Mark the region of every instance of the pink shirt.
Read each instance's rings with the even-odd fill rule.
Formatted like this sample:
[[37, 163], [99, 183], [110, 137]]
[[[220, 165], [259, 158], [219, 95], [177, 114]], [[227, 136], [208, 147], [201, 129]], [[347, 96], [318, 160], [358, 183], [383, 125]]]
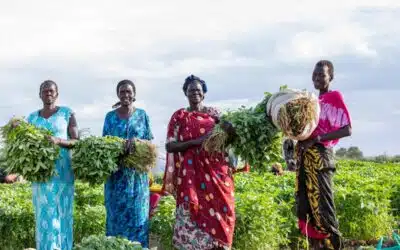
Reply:
[[[351, 125], [351, 118], [349, 113], [347, 107], [344, 102], [343, 95], [338, 91], [331, 91], [324, 94], [319, 97], [320, 109], [321, 107], [319, 122], [317, 127], [311, 136], [313, 138], [319, 135], [323, 135], [337, 130], [348, 125], [352, 126]], [[322, 142], [325, 147], [334, 147], [339, 141], [337, 138], [336, 140], [326, 141]]]

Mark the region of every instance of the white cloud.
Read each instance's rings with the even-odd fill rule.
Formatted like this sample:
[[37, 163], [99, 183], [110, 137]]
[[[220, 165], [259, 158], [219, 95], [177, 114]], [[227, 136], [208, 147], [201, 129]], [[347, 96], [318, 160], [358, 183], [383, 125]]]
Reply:
[[232, 110], [240, 108], [242, 106], [251, 107], [255, 106], [258, 102], [256, 100], [242, 99], [233, 99], [229, 100], [223, 100], [211, 102], [208, 103], [208, 105], [215, 107], [217, 107], [223, 111]]
[[318, 31], [300, 31], [293, 36], [291, 40], [278, 46], [277, 50], [278, 54], [277, 57], [285, 61], [297, 61], [303, 59], [307, 60], [308, 59], [317, 60], [322, 57], [329, 58], [342, 55], [342, 54], [357, 55], [368, 57], [373, 57], [377, 56], [377, 51], [368, 44], [368, 36], [370, 36], [369, 31], [354, 24], [343, 22], [344, 23], [327, 28], [322, 28]]
[[[344, 51], [355, 50], [363, 54], [375, 54], [374, 50], [370, 47], [362, 29], [350, 20], [351, 13], [361, 7], [394, 7], [399, 6], [398, 2], [392, 1], [343, 1], [316, 3], [312, 1], [304, 1], [300, 4], [295, 1], [280, 1], [264, 7], [262, 1], [233, 2], [229, 1], [203, 1], [199, 2], [173, 1], [153, 3], [143, 3], [128, 1], [111, 2], [101, 1], [72, 1], [64, 2], [42, 1], [23, 4], [24, 8], [20, 8], [18, 1], [3, 4], [0, 13], [0, 28], [6, 36], [0, 42], [0, 61], [4, 63], [28, 63], [42, 57], [47, 57], [54, 61], [63, 60], [90, 62], [89, 67], [104, 64], [111, 68], [123, 56], [139, 56], [145, 61], [168, 50], [173, 43], [195, 44], [200, 41], [209, 41], [229, 43], [253, 30], [260, 30], [287, 22], [307, 23], [312, 22], [323, 27], [324, 33], [298, 33], [287, 48], [291, 56], [309, 56], [318, 52], [331, 53], [339, 54]], [[327, 41], [327, 45], [320, 45]]]
[[178, 77], [187, 74], [195, 69], [199, 73], [217, 71], [224, 68], [235, 67], [262, 67], [265, 63], [259, 60], [239, 57], [236, 57], [231, 54], [225, 54], [228, 52], [224, 52], [219, 55], [212, 55], [214, 56], [209, 58], [193, 57], [184, 58], [174, 61], [169, 65], [164, 64], [166, 63], [156, 61], [144, 63], [143, 65], [138, 65], [139, 68], [122, 63], [115, 64], [107, 67], [106, 71], [101, 74], [124, 75], [135, 75], [135, 76], [149, 79], [156, 78], [161, 78]]
[[[397, 48], [400, 38], [397, 25], [400, 21], [398, 0], [343, 0], [323, 2], [312, 0], [285, 0], [267, 4], [261, 0], [237, 1], [213, 1], [209, 0], [193, 2], [178, 0], [151, 2], [123, 0], [117, 2], [103, 1], [78, 1], [58, 2], [46, 0], [31, 2], [17, 0], [3, 3], [0, 9], [0, 66], [1, 89], [0, 120], [5, 120], [12, 114], [27, 114], [41, 105], [37, 96], [38, 86], [42, 80], [50, 78], [60, 83], [60, 103], [74, 108], [83, 127], [90, 127], [95, 134], [100, 134], [104, 116], [116, 100], [115, 85], [121, 79], [128, 78], [136, 81], [138, 92], [138, 106], [143, 108], [149, 113], [157, 143], [162, 145], [168, 121], [172, 113], [180, 107], [187, 105], [180, 89], [187, 74], [197, 74], [213, 84], [208, 96], [209, 104], [224, 109], [255, 105], [262, 96], [262, 91], [274, 89], [283, 84], [298, 88], [310, 87], [310, 71], [316, 58], [325, 57], [337, 59], [337, 79], [346, 83], [346, 96], [358, 129], [349, 141], [356, 144], [367, 144], [364, 140], [370, 132], [375, 130], [374, 134], [384, 136], [388, 131], [381, 128], [379, 119], [389, 122], [398, 122], [392, 110], [399, 106], [394, 77], [381, 69], [393, 65], [400, 52]], [[373, 93], [352, 91], [361, 87], [353, 79], [361, 79], [368, 70], [393, 83], [383, 100]], [[367, 145], [367, 152], [379, 152], [393, 148], [394, 143], [390, 138], [381, 145]], [[367, 69], [347, 69], [344, 58], [350, 58]], [[374, 83], [365, 78], [365, 86], [375, 89]]]
[[388, 128], [388, 127], [384, 121], [380, 121], [362, 120], [354, 120], [352, 121], [353, 129], [356, 134], [369, 134], [378, 132]]

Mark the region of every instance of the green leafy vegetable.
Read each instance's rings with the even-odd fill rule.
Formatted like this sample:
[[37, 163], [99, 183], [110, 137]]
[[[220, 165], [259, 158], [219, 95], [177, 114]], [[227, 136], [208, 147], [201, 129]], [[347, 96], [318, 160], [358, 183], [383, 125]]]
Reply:
[[[384, 235], [390, 235], [393, 229], [398, 229], [400, 219], [399, 215], [400, 201], [399, 197], [400, 183], [400, 164], [383, 164], [355, 161], [339, 161], [334, 179], [335, 201], [339, 223], [339, 228], [345, 239], [345, 244], [366, 245], [376, 245], [377, 240]], [[258, 173], [252, 172], [246, 174], [242, 173], [235, 175], [235, 194], [236, 224], [233, 245], [233, 249], [307, 249], [305, 238], [299, 234], [295, 212], [294, 188], [295, 184], [295, 173], [287, 172], [282, 176], [276, 176], [270, 173]], [[34, 215], [32, 200], [31, 188], [29, 184], [0, 184], [0, 245], [2, 250], [24, 249], [35, 246]], [[105, 235], [105, 213], [103, 191], [103, 185], [90, 186], [77, 180], [75, 185], [74, 212], [74, 238], [75, 244], [80, 244], [83, 238], [93, 235]], [[172, 249], [173, 226], [175, 219], [175, 199], [171, 196], [163, 196], [155, 213], [151, 220], [150, 234], [159, 238], [161, 247], [166, 250]]]
[[144, 140], [135, 139], [134, 142], [134, 149], [133, 153], [128, 155], [124, 157], [123, 164], [125, 167], [134, 168], [138, 171], [141, 172], [148, 172], [153, 168], [154, 168], [156, 164], [157, 154], [157, 150], [155, 145], [148, 141]]
[[118, 170], [119, 157], [123, 154], [123, 146], [124, 140], [120, 138], [112, 136], [98, 137], [90, 136], [78, 141], [75, 145], [73, 150], [72, 165], [74, 171], [75, 177], [92, 185], [104, 183], [110, 175]]
[[271, 93], [265, 93], [265, 98], [254, 108], [250, 108], [242, 107], [234, 111], [229, 111], [222, 115], [220, 124], [222, 124], [226, 121], [230, 122], [234, 126], [236, 134], [231, 141], [218, 124], [213, 131], [211, 136], [205, 141], [203, 145], [206, 150], [210, 152], [222, 152], [227, 146], [232, 147], [236, 155], [240, 156], [242, 160], [247, 162], [253, 167], [265, 170], [270, 162], [281, 160], [280, 150], [281, 144], [281, 135], [270, 119], [266, 115], [266, 104], [271, 96]]
[[89, 136], [79, 141], [75, 144], [73, 152], [72, 165], [76, 178], [94, 185], [104, 183], [111, 174], [117, 171], [120, 163], [123, 167], [133, 168], [141, 172], [147, 172], [154, 167], [156, 162], [157, 152], [155, 145], [147, 141], [135, 139], [134, 144], [135, 142], [134, 151], [130, 154], [123, 157], [125, 140], [115, 136], [109, 136], [101, 137]]
[[94, 250], [92, 249], [101, 250], [137, 250], [144, 249], [139, 242], [132, 242], [128, 240], [123, 238], [107, 236], [99, 235], [93, 235], [83, 239], [81, 243], [76, 245], [73, 250]]
[[[21, 175], [27, 180], [31, 181], [40, 182], [46, 181], [52, 176], [56, 175], [55, 162], [59, 156], [60, 148], [52, 143], [46, 138], [51, 135], [52, 135], [50, 131], [40, 128], [38, 128], [26, 122], [22, 119], [14, 118], [6, 125], [1, 128], [1, 133], [4, 144], [3, 154], [0, 167], [4, 168], [7, 173], [13, 173]], [[14, 123], [18, 125], [13, 128]]]

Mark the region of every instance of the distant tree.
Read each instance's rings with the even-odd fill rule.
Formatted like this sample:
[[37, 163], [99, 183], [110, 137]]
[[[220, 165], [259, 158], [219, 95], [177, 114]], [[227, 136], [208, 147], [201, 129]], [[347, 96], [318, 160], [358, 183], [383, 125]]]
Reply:
[[390, 157], [386, 154], [381, 154], [383, 155], [379, 155], [374, 158], [374, 161], [380, 163], [385, 163], [389, 161], [391, 159], [389, 159]]
[[354, 146], [347, 148], [347, 150], [346, 157], [352, 159], [362, 159], [363, 157], [363, 153], [358, 147]]
[[347, 151], [347, 149], [342, 147], [343, 148], [339, 148], [336, 152], [336, 156], [342, 158], [346, 157]]
[[393, 162], [400, 163], [400, 155], [395, 155], [393, 158]]

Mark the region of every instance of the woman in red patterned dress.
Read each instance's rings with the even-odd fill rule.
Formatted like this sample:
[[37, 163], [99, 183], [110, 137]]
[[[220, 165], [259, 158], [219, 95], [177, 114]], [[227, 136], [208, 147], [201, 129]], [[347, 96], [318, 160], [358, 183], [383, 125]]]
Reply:
[[[174, 228], [173, 244], [178, 249], [197, 249], [201, 250], [214, 249], [230, 249], [232, 244], [235, 221], [234, 196], [234, 185], [228, 157], [226, 153], [210, 154], [202, 148], [202, 144], [218, 121], [219, 113], [213, 108], [203, 106], [204, 94], [208, 91], [205, 82], [196, 76], [191, 75], [184, 81], [183, 90], [189, 101], [190, 107], [180, 109], [173, 114], [168, 127], [167, 141], [166, 145], [167, 155], [163, 190], [173, 195], [176, 200], [176, 220]], [[232, 126], [228, 123], [225, 129], [229, 134], [233, 132]]]

